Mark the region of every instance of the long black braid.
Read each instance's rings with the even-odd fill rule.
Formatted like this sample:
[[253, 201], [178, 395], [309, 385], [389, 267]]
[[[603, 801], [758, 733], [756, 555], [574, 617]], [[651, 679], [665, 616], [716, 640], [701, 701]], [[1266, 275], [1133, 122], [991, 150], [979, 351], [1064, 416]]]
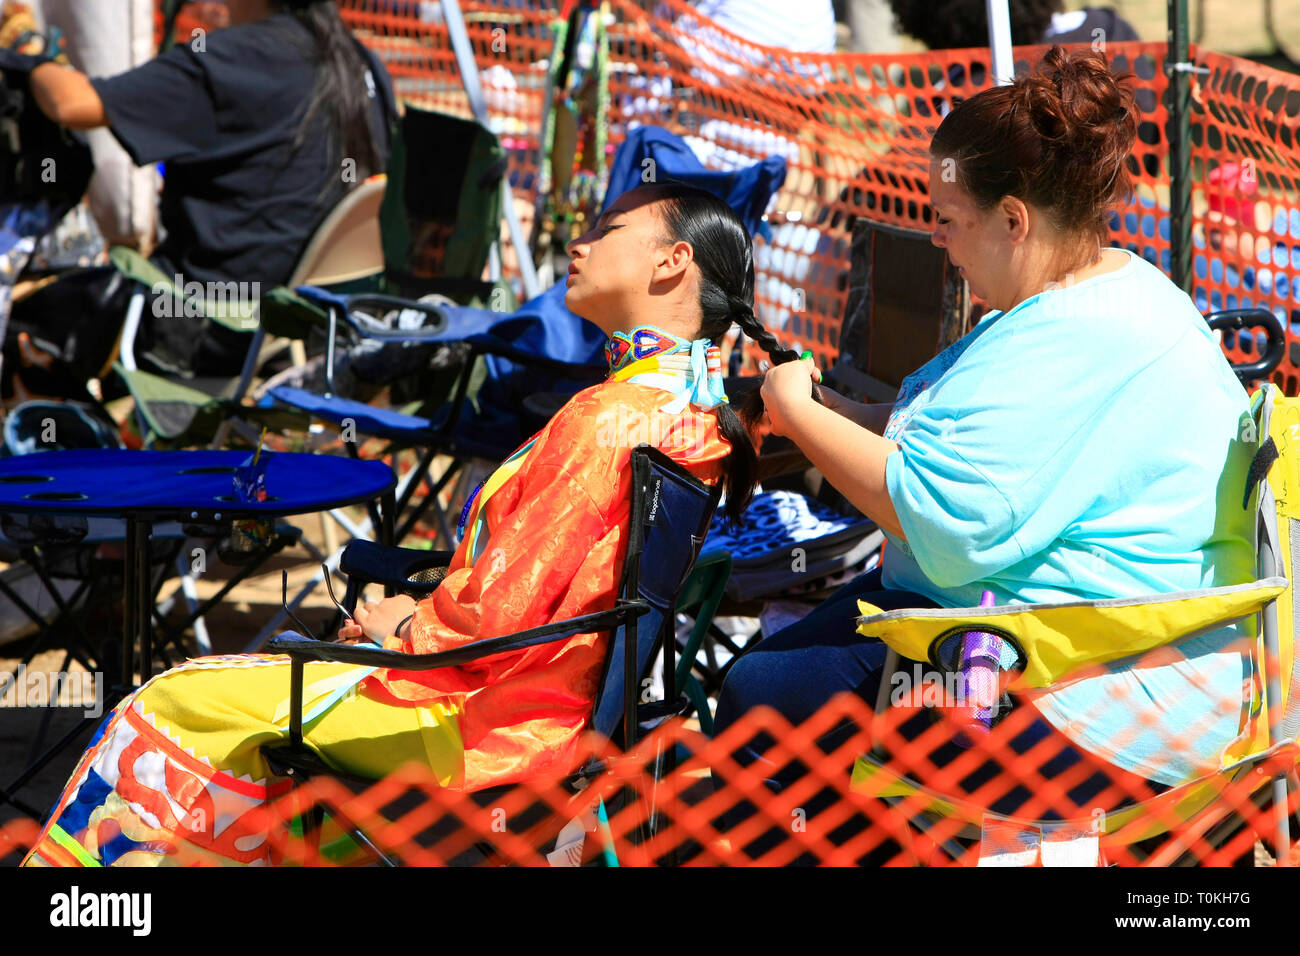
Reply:
[[[725, 201], [707, 191], [684, 184], [669, 182], [639, 187], [644, 190], [653, 190], [653, 199], [662, 203], [662, 214], [668, 242], [686, 241], [692, 246], [694, 261], [700, 269], [701, 326], [698, 335], [720, 346], [734, 323], [767, 352], [773, 365], [799, 359], [797, 353], [780, 346], [774, 335], [763, 327], [753, 311], [754, 277], [752, 242], [744, 223]], [[739, 413], [728, 403], [718, 407], [719, 431], [731, 446], [726, 483], [726, 512], [733, 521], [739, 520], [750, 500], [757, 480], [757, 460], [751, 431], [764, 411], [757, 387], [748, 395]]]

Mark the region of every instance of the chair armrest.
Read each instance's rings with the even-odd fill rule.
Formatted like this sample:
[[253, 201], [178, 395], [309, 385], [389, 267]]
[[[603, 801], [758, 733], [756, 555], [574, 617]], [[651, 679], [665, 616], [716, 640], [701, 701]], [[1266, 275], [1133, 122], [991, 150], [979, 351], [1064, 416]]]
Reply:
[[593, 376], [602, 377], [609, 371], [603, 366], [580, 364], [552, 359], [519, 349], [512, 343], [489, 333], [478, 333], [464, 339], [472, 348], [475, 353], [492, 354], [531, 367], [569, 378], [586, 379]]
[[1233, 330], [1239, 331], [1249, 328], [1263, 328], [1267, 335], [1267, 352], [1257, 362], [1231, 364], [1232, 369], [1242, 383], [1246, 384], [1266, 377], [1278, 366], [1285, 355], [1286, 345], [1286, 336], [1280, 320], [1269, 310], [1261, 308], [1218, 311], [1204, 317], [1207, 323], [1213, 331]]
[[[278, 310], [271, 314], [273, 332], [282, 328], [283, 318], [279, 310], [292, 315], [300, 322], [328, 330], [330, 313], [342, 320], [359, 337], [383, 341], [394, 341], [415, 343], [456, 341], [461, 337], [450, 325], [447, 311], [442, 306], [379, 293], [367, 292], [343, 295], [315, 286], [305, 285], [289, 290], [279, 287], [267, 295]], [[387, 328], [376, 322], [359, 320], [354, 313], [357, 309], [376, 307], [387, 310], [417, 311], [431, 318], [433, 323], [418, 329]]]
[[[438, 305], [377, 293], [365, 292], [342, 297], [330, 297], [341, 303], [338, 313], [358, 335], [376, 340], [421, 343], [429, 342], [437, 343], [446, 341], [450, 323], [446, 309]], [[391, 329], [358, 320], [355, 310], [374, 307], [395, 310], [420, 312], [433, 320], [432, 324], [416, 329]]]
[[295, 293], [293, 289], [283, 286], [277, 286], [263, 293], [260, 314], [261, 325], [268, 334], [293, 339], [306, 340], [313, 329], [327, 330], [329, 322], [327, 309]]
[[[447, 313], [440, 306], [376, 293], [338, 294], [313, 286], [302, 286], [292, 289], [278, 285], [262, 297], [263, 325], [269, 333], [295, 339], [305, 339], [314, 328], [326, 333], [330, 327], [330, 311], [360, 337], [384, 341], [419, 342], [440, 342], [457, 340], [458, 336], [449, 336]], [[351, 310], [363, 306], [376, 306], [391, 309], [419, 311], [434, 319], [434, 324], [418, 330], [388, 329], [358, 320]]]
[[340, 558], [339, 570], [353, 582], [382, 584], [402, 591], [421, 591], [429, 593], [435, 590], [444, 575], [435, 572], [446, 570], [455, 552], [426, 550], [387, 546], [366, 540], [354, 540], [344, 550]]
[[136, 250], [125, 246], [112, 246], [109, 251], [109, 262], [125, 277], [145, 286], [161, 286], [181, 296], [182, 291], [176, 288], [173, 276], [168, 276], [151, 261]]
[[429, 654], [409, 654], [399, 651], [363, 646], [311, 640], [291, 632], [276, 635], [268, 644], [268, 652], [288, 655], [296, 662], [317, 660], [410, 671], [418, 671], [465, 664], [491, 655], [559, 641], [581, 634], [615, 629], [634, 616], [641, 616], [651, 609], [642, 601], [621, 601], [616, 609], [581, 616], [494, 638], [482, 639], [452, 650]]
[[1044, 688], [1083, 667], [1133, 656], [1182, 638], [1189, 637], [1259, 612], [1287, 588], [1286, 577], [1269, 577], [1247, 584], [1134, 598], [976, 608], [882, 610], [859, 600], [858, 634], [880, 639], [904, 658], [942, 665], [939, 649], [945, 638], [968, 630], [996, 633], [1017, 646], [1024, 662], [1023, 672], [1012, 685], [1013, 689]]
[[[239, 293], [239, 286], [232, 282], [222, 284], [216, 300], [207, 299], [206, 293], [210, 286], [204, 286], [201, 308], [205, 316], [231, 330], [249, 332], [257, 329], [260, 302], [248, 299]], [[113, 246], [109, 251], [110, 262], [123, 276], [148, 288], [156, 294], [170, 293], [176, 300], [187, 301], [186, 291], [175, 284], [175, 277], [166, 275], [150, 260], [135, 250], [124, 246]]]
[[[462, 342], [469, 344], [475, 354], [492, 354], [538, 369], [571, 378], [587, 378], [593, 375], [603, 376], [607, 370], [602, 366], [577, 364], [548, 358], [516, 347], [513, 343], [488, 332], [480, 331], [490, 320], [500, 318], [500, 314], [488, 310], [456, 305], [435, 306], [408, 299], [372, 293], [343, 296], [311, 286], [301, 286], [293, 292], [302, 303], [316, 308], [317, 313], [332, 308], [358, 335], [379, 340], [448, 344]], [[382, 330], [358, 321], [352, 313], [353, 308], [366, 305], [379, 305], [392, 309], [412, 309], [436, 316], [438, 325], [417, 330]]]

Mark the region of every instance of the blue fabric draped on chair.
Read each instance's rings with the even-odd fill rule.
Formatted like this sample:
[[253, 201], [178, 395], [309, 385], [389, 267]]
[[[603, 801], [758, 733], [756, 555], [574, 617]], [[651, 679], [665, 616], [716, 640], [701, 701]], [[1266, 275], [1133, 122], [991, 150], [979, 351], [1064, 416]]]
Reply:
[[[499, 356], [487, 356], [488, 378], [479, 395], [485, 407], [514, 409], [525, 396], [547, 391], [574, 392], [605, 377], [603, 352], [605, 337], [598, 329], [570, 311], [564, 304], [565, 287], [561, 282], [534, 298], [506, 317], [486, 310], [451, 309], [447, 311], [480, 313], [486, 330], [531, 354], [594, 368], [592, 383], [560, 379]], [[725, 199], [740, 216], [753, 235], [763, 226], [762, 217], [772, 197], [784, 182], [787, 170], [785, 158], [773, 155], [747, 168], [733, 171], [709, 170], [699, 161], [683, 139], [660, 127], [646, 125], [631, 130], [614, 157], [603, 209], [628, 190], [649, 182], [684, 182], [709, 191]]]

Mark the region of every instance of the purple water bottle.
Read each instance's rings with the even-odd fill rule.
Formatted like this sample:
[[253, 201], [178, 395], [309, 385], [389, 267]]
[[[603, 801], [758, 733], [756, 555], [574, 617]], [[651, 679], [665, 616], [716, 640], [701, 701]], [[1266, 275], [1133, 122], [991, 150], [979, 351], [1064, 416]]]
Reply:
[[[963, 634], [959, 663], [957, 688], [962, 697], [958, 709], [958, 718], [966, 733], [985, 736], [991, 729], [1000, 697], [999, 677], [1004, 641], [995, 634], [979, 631], [970, 631]], [[980, 607], [992, 607], [996, 602], [992, 592], [985, 590], [982, 594]]]

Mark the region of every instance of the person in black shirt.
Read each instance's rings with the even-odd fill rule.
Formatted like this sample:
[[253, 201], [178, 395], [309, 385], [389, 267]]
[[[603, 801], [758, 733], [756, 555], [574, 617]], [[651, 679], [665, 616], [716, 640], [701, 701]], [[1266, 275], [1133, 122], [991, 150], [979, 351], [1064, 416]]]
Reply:
[[[187, 282], [258, 282], [263, 290], [288, 280], [314, 229], [352, 185], [385, 170], [396, 109], [387, 73], [375, 57], [349, 35], [332, 0], [229, 0], [230, 27], [194, 37], [139, 68], [100, 80], [51, 63], [34, 68], [29, 81], [35, 101], [52, 120], [76, 130], [108, 126], [137, 164], [165, 164], [160, 210], [162, 239], [151, 258], [166, 274]], [[109, 268], [74, 277], [71, 309], [64, 279], [15, 306], [5, 344], [6, 370], [22, 363], [21, 377], [35, 391], [59, 378], [65, 387], [98, 375], [111, 359], [131, 290]], [[199, 319], [155, 315], [147, 305], [136, 347], [141, 366], [161, 371], [218, 376], [238, 373], [250, 338]], [[32, 350], [34, 344], [57, 360], [51, 363]]]
[[[1008, 4], [1011, 37], [1013, 45], [1089, 43], [1102, 39], [1107, 43], [1139, 40], [1138, 35], [1131, 25], [1110, 8], [1089, 8], [1065, 14], [1063, 0], [1011, 0]], [[890, 5], [900, 30], [924, 43], [931, 49], [954, 49], [984, 46], [989, 43], [986, 0], [890, 0]]]

